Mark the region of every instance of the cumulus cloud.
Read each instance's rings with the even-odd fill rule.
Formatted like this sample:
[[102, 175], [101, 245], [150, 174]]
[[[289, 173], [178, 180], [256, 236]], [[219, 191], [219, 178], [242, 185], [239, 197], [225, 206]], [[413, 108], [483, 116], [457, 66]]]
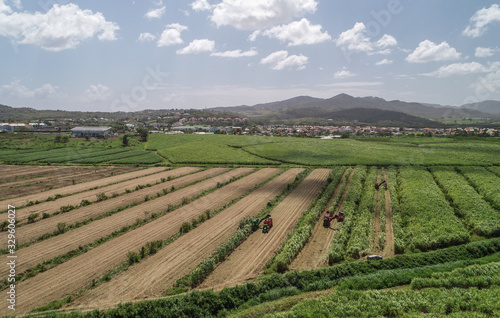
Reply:
[[489, 48], [477, 47], [475, 51], [475, 56], [480, 58], [489, 57], [493, 55], [496, 50], [496, 49]]
[[44, 84], [39, 87], [34, 89], [30, 89], [23, 85], [21, 83], [19, 80], [15, 80], [10, 83], [0, 86], [0, 95], [4, 97], [23, 98], [35, 98], [42, 99], [56, 97], [60, 95], [59, 91], [59, 87], [48, 83]]
[[139, 36], [138, 41], [143, 42], [150, 42], [155, 40], [156, 38], [156, 36], [150, 33], [146, 32], [145, 33], [141, 33]]
[[342, 32], [339, 36], [335, 41], [338, 47], [342, 47], [348, 50], [368, 53], [387, 54], [391, 53], [391, 50], [389, 48], [397, 45], [397, 41], [392, 35], [385, 34], [376, 42], [372, 41], [368, 35], [366, 27], [363, 22], [357, 22], [353, 28]]
[[[288, 46], [294, 46], [308, 44], [314, 44], [326, 41], [331, 40], [331, 36], [326, 32], [321, 32], [322, 26], [320, 25], [312, 25], [308, 19], [304, 18], [299, 21], [290, 22], [290, 24], [272, 27], [272, 28], [263, 32], [262, 35], [278, 39], [284, 42], [289, 41]], [[260, 33], [259, 31], [255, 31], [249, 38], [253, 42]]]
[[488, 71], [486, 67], [479, 63], [475, 62], [469, 63], [456, 63], [440, 67], [439, 69], [433, 72], [429, 73], [421, 74], [428, 76], [441, 78], [446, 77], [476, 73], [482, 73]]
[[164, 15], [166, 8], [164, 5], [163, 7], [156, 9], [152, 9], [145, 14], [144, 16], [148, 19], [158, 19], [162, 17]]
[[378, 66], [383, 65], [388, 65], [393, 64], [393, 60], [385, 59], [384, 59], [380, 61], [375, 64], [376, 65]]
[[484, 8], [478, 11], [471, 17], [470, 21], [470, 25], [466, 27], [462, 34], [469, 37], [475, 38], [480, 36], [485, 33], [488, 28], [488, 25], [496, 22], [500, 22], [500, 8], [498, 4], [494, 4], [489, 8]]
[[207, 39], [199, 39], [192, 41], [189, 45], [182, 49], [176, 51], [177, 54], [197, 54], [205, 52], [211, 52], [214, 50], [215, 42]]
[[85, 99], [88, 101], [103, 101], [109, 99], [113, 94], [112, 90], [108, 87], [104, 85], [100, 84], [96, 84], [98, 85], [90, 85], [90, 86], [85, 92]]
[[347, 78], [356, 76], [358, 74], [355, 74], [351, 72], [346, 69], [342, 69], [344, 70], [339, 71], [334, 74], [334, 77], [338, 79]]
[[191, 8], [195, 11], [208, 11], [212, 9], [212, 5], [206, 0], [196, 0], [190, 4]]
[[232, 58], [249, 57], [257, 55], [258, 53], [256, 49], [252, 48], [252, 49], [247, 51], [237, 50], [218, 52], [211, 53], [211, 56], [222, 57]]
[[406, 61], [413, 63], [424, 63], [432, 61], [439, 61], [456, 60], [460, 58], [461, 54], [457, 52], [455, 48], [450, 47], [450, 45], [445, 41], [439, 44], [437, 44], [428, 40], [420, 42], [419, 46], [412, 53], [407, 56]]
[[269, 64], [273, 70], [281, 70], [285, 68], [291, 68], [296, 67], [298, 71], [304, 69], [308, 61], [308, 57], [301, 54], [299, 55], [291, 55], [290, 57], [288, 51], [282, 50], [283, 51], [278, 51], [271, 54], [261, 60], [260, 64]]
[[158, 39], [157, 46], [160, 47], [169, 46], [171, 45], [180, 44], [184, 43], [181, 37], [181, 32], [188, 29], [188, 27], [177, 23], [173, 23], [175, 24], [170, 24], [166, 26], [166, 28], [162, 33], [159, 40]]
[[46, 50], [55, 52], [67, 49], [74, 49], [84, 40], [89, 39], [97, 35], [97, 38], [102, 41], [116, 40], [116, 31], [120, 29], [116, 23], [107, 21], [101, 13], [94, 13], [90, 10], [82, 10], [75, 4], [71, 3], [67, 5], [54, 5], [50, 10], [45, 13], [12, 12], [11, 8], [6, 6], [3, 1], [0, 1], [0, 36], [11, 37], [17, 44], [27, 44], [36, 45]]
[[305, 14], [316, 12], [317, 2], [314, 0], [254, 0], [250, 1], [234, 0], [223, 0], [215, 6], [211, 18], [217, 27], [224, 26], [232, 26], [241, 30], [260, 30], [265, 29], [274, 25], [286, 23], [294, 18], [301, 17]]

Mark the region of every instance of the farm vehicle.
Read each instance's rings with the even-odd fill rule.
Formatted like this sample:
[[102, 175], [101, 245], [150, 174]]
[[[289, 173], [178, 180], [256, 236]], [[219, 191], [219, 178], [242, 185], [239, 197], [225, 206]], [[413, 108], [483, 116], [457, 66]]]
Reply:
[[375, 183], [375, 185], [374, 185], [376, 190], [380, 190], [379, 189], [383, 184], [385, 188], [387, 191], [387, 184], [386, 180], [384, 180], [380, 183]]
[[330, 216], [329, 211], [328, 211], [324, 217], [323, 220], [323, 225], [325, 228], [329, 228], [330, 226], [330, 224], [333, 219], [337, 219], [337, 222], [343, 222], [345, 217], [345, 213], [344, 212], [340, 212], [338, 215]]
[[260, 219], [256, 218], [252, 219], [251, 223], [252, 225], [252, 231], [257, 231], [259, 228], [260, 222], [261, 224], [264, 220], [263, 227], [263, 233], [268, 233], [268, 231], [272, 228], [273, 224], [273, 222], [270, 214], [269, 214], [264, 217]]

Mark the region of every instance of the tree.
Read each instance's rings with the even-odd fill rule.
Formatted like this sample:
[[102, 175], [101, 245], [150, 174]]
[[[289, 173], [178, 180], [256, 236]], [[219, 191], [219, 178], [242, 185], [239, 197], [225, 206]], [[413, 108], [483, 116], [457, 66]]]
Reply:
[[126, 135], [124, 135], [122, 139], [122, 146], [125, 147], [129, 146], [128, 136]]
[[148, 136], [149, 133], [147, 129], [143, 128], [139, 128], [138, 130], [137, 128], [137, 131], [140, 137], [142, 143], [143, 142], [147, 142]]

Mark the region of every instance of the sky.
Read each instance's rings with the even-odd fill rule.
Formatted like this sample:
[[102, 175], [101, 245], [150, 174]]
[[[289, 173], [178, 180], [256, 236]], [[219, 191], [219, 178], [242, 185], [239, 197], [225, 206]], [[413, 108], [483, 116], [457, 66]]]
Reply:
[[487, 100], [500, 100], [500, 2], [461, 0], [215, 0], [91, 0], [81, 1], [59, 0], [0, 0], [0, 104], [16, 107], [107, 112], [122, 111], [128, 112], [149, 109], [201, 109], [220, 106], [254, 105], [306, 95], [321, 98], [328, 98], [344, 93], [357, 97], [374, 96], [386, 99], [456, 106]]

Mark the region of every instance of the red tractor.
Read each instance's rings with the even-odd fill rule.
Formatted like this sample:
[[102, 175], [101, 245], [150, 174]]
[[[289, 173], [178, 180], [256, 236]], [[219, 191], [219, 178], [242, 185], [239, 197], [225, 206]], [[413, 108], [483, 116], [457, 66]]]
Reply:
[[272, 228], [273, 224], [273, 222], [271, 217], [270, 217], [266, 219], [265, 219], [263, 223], [263, 233], [268, 233], [271, 228]]
[[343, 222], [343, 221], [345, 217], [345, 213], [341, 211], [339, 215], [330, 216], [329, 212], [327, 210], [327, 212], [323, 219], [323, 225], [325, 228], [329, 228], [330, 226], [330, 224], [333, 219], [337, 219], [337, 222]]
[[379, 189], [383, 184], [385, 188], [387, 191], [387, 184], [386, 180], [384, 180], [380, 183], [375, 183], [375, 189], [378, 190], [379, 190]]

